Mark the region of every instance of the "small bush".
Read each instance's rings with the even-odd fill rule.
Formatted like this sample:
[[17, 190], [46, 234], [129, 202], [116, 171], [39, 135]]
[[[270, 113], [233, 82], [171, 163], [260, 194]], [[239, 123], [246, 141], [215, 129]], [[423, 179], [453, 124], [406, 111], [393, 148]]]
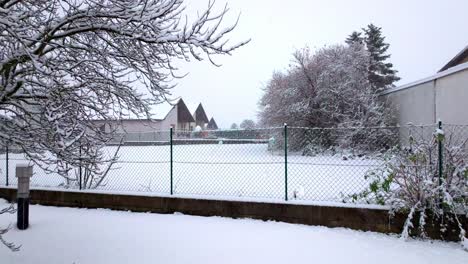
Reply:
[[364, 200], [368, 202], [391, 206], [391, 213], [400, 212], [407, 212], [408, 216], [404, 228], [402, 236], [406, 238], [413, 227], [413, 216], [419, 212], [418, 234], [425, 236], [425, 224], [426, 212], [430, 212], [436, 218], [443, 219], [448, 217], [457, 224], [460, 229], [460, 240], [466, 245], [465, 231], [459, 220], [460, 215], [468, 216], [468, 168], [466, 160], [466, 142], [457, 142], [447, 139], [443, 131], [438, 129], [433, 134], [432, 138], [426, 140], [410, 137], [408, 146], [402, 148], [396, 147], [387, 152], [384, 158], [382, 166], [369, 172], [365, 177], [370, 183], [368, 188], [364, 191], [347, 198], [347, 201], [355, 202]]

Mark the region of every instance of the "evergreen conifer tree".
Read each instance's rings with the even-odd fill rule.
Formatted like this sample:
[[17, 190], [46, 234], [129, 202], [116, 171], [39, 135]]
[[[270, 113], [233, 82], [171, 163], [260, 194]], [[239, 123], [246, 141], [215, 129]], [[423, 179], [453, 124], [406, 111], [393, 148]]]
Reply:
[[362, 37], [362, 33], [361, 32], [353, 31], [348, 37], [345, 41], [348, 45], [351, 45], [356, 43], [363, 44], [363, 40], [364, 41]]
[[[363, 28], [364, 34], [363, 40], [367, 50], [371, 56], [371, 60], [369, 68], [369, 80], [372, 86], [377, 92], [389, 87], [392, 87], [394, 82], [398, 81], [400, 78], [396, 75], [397, 71], [393, 69], [393, 64], [387, 61], [391, 55], [387, 53], [388, 47], [389, 49], [389, 44], [385, 42], [385, 38], [382, 34], [381, 26], [380, 28], [372, 24], [368, 24], [367, 28]], [[348, 39], [353, 35], [352, 34]]]

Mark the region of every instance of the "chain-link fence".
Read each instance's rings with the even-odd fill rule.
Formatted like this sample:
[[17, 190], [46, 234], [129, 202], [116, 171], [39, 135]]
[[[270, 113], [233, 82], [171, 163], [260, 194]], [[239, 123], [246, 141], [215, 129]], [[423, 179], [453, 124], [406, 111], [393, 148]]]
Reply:
[[[382, 166], [391, 150], [397, 148], [401, 149], [416, 140], [428, 142], [434, 139], [438, 125], [421, 126], [358, 128], [327, 128], [285, 127], [245, 130], [222, 130], [193, 132], [175, 131], [158, 131], [147, 133], [133, 133], [117, 135], [110, 145], [101, 150], [110, 157], [117, 153], [118, 159], [114, 164], [102, 164], [111, 168], [103, 178], [94, 178], [93, 172], [82, 168], [74, 168], [66, 178], [56, 173], [43, 170], [40, 166], [29, 161], [23, 153], [13, 147], [2, 147], [0, 151], [0, 185], [16, 186], [15, 170], [16, 164], [28, 162], [34, 166], [34, 175], [31, 180], [31, 187], [46, 187], [80, 189], [95, 189], [103, 191], [117, 191], [144, 192], [168, 195], [201, 196], [219, 199], [240, 198], [258, 198], [274, 200], [297, 200], [339, 202], [368, 188], [370, 183], [367, 176], [369, 172]], [[458, 147], [466, 159], [467, 152], [468, 126], [444, 125], [443, 129], [447, 142]], [[78, 180], [70, 182], [70, 177]]]

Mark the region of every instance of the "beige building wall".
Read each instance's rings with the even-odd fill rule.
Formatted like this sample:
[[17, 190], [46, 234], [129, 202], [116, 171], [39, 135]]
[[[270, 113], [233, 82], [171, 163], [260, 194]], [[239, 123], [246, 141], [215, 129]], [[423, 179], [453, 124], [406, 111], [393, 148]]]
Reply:
[[436, 117], [445, 123], [450, 124], [468, 125], [468, 69], [465, 70], [436, 80]]
[[435, 107], [434, 103], [435, 101], [434, 82], [430, 81], [409, 88], [400, 90], [386, 95], [384, 97], [386, 101], [391, 108], [396, 118], [398, 125], [403, 126], [409, 124], [419, 125], [424, 124], [433, 124], [435, 121]]
[[161, 121], [138, 120], [128, 120], [102, 121], [96, 120], [95, 123], [99, 126], [104, 126], [105, 131], [108, 132], [115, 129], [116, 133], [125, 133], [146, 132], [151, 132], [156, 130], [160, 130], [161, 125]]
[[449, 124], [468, 125], [468, 68], [432, 79], [385, 94], [382, 97], [390, 106], [396, 117], [398, 124], [403, 126], [408, 124], [423, 125], [435, 124], [439, 119], [444, 123]]
[[172, 127], [175, 129], [177, 126], [177, 120], [178, 112], [177, 107], [173, 107], [166, 116], [161, 122], [161, 130], [168, 130]]
[[161, 126], [160, 121], [140, 120], [126, 120], [122, 121], [122, 130], [123, 130], [128, 133], [141, 132], [152, 132], [156, 130], [159, 130]]

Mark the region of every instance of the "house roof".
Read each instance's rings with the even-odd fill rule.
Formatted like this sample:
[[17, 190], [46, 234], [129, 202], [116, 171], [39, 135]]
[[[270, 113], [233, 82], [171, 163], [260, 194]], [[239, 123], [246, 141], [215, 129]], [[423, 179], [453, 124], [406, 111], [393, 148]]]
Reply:
[[108, 120], [101, 119], [97, 119], [94, 121], [124, 121], [128, 122], [139, 121], [160, 121], [165, 120], [169, 113], [177, 108], [178, 118], [179, 122], [195, 122], [194, 118], [191, 113], [185, 102], [181, 98], [175, 104], [173, 103], [165, 102], [158, 104], [152, 106], [150, 111], [151, 115], [151, 119], [148, 119], [142, 116], [138, 117], [131, 113], [125, 115], [125, 117], [120, 119], [118, 118]]
[[201, 103], [200, 103], [195, 111], [193, 116], [196, 121], [197, 122], [201, 122], [208, 123], [209, 121], [204, 109]]
[[467, 61], [465, 60], [468, 59], [468, 46], [467, 46], [461, 51], [445, 65], [437, 72], [441, 72], [446, 70], [450, 68], [460, 64]]
[[183, 99], [180, 99], [175, 107], [177, 107], [178, 112], [177, 113], [178, 122], [195, 122], [195, 121], [192, 115], [188, 109]]
[[209, 122], [208, 125], [208, 129], [210, 129], [214, 130], [218, 129], [217, 123], [216, 122], [213, 117], [212, 117]]
[[397, 87], [390, 89], [386, 90], [379, 94], [380, 96], [385, 95], [396, 92], [401, 90], [408, 89], [415, 86], [432, 81], [436, 80], [449, 75], [454, 74], [461, 71], [468, 70], [468, 62], [467, 62], [460, 64], [438, 73], [429, 77], [413, 82]]

